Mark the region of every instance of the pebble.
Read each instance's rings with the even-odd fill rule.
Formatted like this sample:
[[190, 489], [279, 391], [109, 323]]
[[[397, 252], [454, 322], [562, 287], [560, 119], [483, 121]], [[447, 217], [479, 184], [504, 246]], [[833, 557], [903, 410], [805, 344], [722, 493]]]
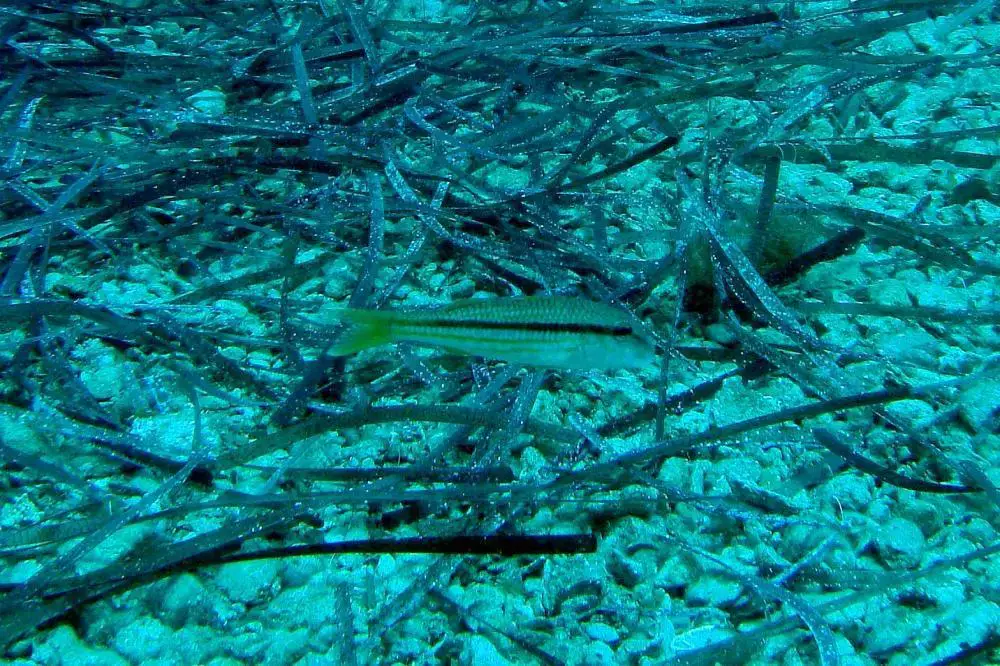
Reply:
[[466, 641], [460, 657], [460, 663], [467, 664], [471, 666], [507, 666], [512, 663], [502, 656], [494, 644], [485, 637], [477, 635], [472, 635]]
[[725, 607], [735, 602], [741, 596], [742, 588], [740, 584], [726, 578], [709, 575], [704, 575], [686, 589], [685, 600], [692, 605], [706, 606], [714, 608]]
[[586, 634], [593, 640], [606, 644], [616, 644], [620, 639], [620, 635], [614, 628], [607, 624], [600, 622], [591, 622], [586, 625], [585, 630]]
[[876, 538], [876, 544], [880, 554], [887, 564], [893, 567], [913, 568], [919, 565], [923, 555], [925, 544], [925, 539], [919, 527], [911, 521], [903, 518], [893, 518], [881, 527]]
[[229, 564], [221, 568], [215, 578], [216, 585], [224, 591], [230, 600], [245, 603], [252, 603], [263, 599], [269, 592], [276, 581], [280, 564], [266, 559], [266, 561]]
[[60, 625], [53, 629], [45, 642], [36, 648], [32, 656], [35, 663], [48, 664], [86, 664], [90, 666], [128, 666], [129, 662], [121, 656], [107, 649], [96, 649], [88, 646], [81, 641], [72, 628], [67, 625]]
[[159, 656], [164, 649], [169, 645], [173, 637], [173, 631], [158, 620], [148, 616], [139, 618], [117, 632], [112, 642], [114, 649], [120, 654], [137, 663], [143, 663]]

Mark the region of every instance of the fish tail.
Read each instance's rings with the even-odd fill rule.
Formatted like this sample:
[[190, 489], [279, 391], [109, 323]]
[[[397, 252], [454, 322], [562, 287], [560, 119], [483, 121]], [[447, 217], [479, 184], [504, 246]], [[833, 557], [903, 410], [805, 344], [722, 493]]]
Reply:
[[330, 353], [335, 356], [342, 356], [352, 354], [370, 348], [393, 342], [392, 328], [396, 317], [393, 312], [359, 309], [346, 309], [341, 312], [342, 319], [351, 326], [331, 348]]

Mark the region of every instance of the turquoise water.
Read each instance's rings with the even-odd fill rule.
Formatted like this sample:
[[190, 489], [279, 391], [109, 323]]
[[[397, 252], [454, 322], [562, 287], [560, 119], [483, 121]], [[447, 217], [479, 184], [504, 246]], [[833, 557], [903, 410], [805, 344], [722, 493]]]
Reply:
[[[996, 2], [509, 2], [15, 1], [0, 9], [0, 624], [5, 662], [20, 664], [1000, 664], [1000, 592], [997, 587], [1000, 400], [998, 11]], [[612, 304], [622, 321], [559, 320], [560, 334], [640, 336], [656, 347], [656, 363], [623, 370], [603, 355], [588, 369], [561, 370], [543, 348], [527, 367], [428, 346], [397, 344], [334, 357], [346, 307], [405, 311], [441, 308], [458, 300], [553, 295]], [[551, 334], [552, 321], [502, 323]]]

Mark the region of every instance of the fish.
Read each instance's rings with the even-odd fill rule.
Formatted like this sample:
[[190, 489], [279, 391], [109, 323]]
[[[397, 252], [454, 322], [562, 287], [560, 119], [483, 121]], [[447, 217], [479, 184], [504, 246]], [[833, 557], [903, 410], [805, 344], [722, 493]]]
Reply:
[[579, 370], [608, 370], [649, 366], [655, 359], [654, 345], [635, 328], [629, 315], [616, 307], [580, 298], [561, 296], [529, 296], [463, 299], [439, 307], [417, 310], [377, 310], [346, 308], [338, 314], [350, 326], [343, 336], [331, 346], [330, 353], [335, 356], [343, 356], [387, 344], [406, 342], [437, 347], [452, 353], [480, 357], [540, 368]]

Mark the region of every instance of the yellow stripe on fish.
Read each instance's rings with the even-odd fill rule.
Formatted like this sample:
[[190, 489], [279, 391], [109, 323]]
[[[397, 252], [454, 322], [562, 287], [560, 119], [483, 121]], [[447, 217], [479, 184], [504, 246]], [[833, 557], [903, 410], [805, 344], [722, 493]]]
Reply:
[[646, 366], [654, 362], [653, 346], [635, 330], [628, 315], [615, 307], [579, 298], [556, 296], [534, 296], [487, 299], [466, 299], [436, 308], [408, 311], [384, 311], [349, 309], [342, 311], [342, 318], [352, 326], [332, 350], [333, 355], [345, 355], [373, 347], [398, 342], [409, 342], [439, 347], [455, 353], [502, 360], [535, 367], [574, 369], [609, 369]]

